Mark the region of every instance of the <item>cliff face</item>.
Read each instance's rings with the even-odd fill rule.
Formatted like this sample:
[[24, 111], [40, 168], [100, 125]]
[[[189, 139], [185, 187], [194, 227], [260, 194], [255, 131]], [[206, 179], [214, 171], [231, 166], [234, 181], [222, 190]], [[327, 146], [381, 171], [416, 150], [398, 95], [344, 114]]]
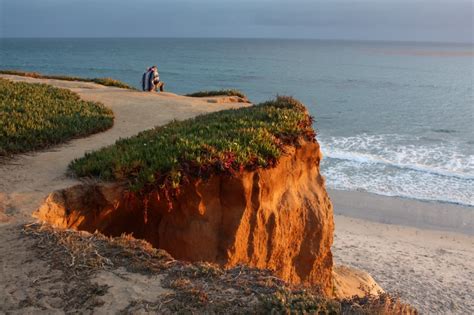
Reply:
[[329, 295], [332, 290], [332, 258], [331, 249], [334, 227], [332, 206], [325, 189], [324, 180], [319, 173], [320, 151], [317, 142], [301, 141], [294, 147], [287, 147], [286, 152], [275, 167], [242, 172], [233, 176], [213, 176], [207, 180], [196, 179], [184, 185], [178, 197], [173, 199], [172, 210], [161, 192], [151, 193], [144, 198], [129, 192], [120, 184], [81, 185], [52, 193], [41, 208], [35, 213], [36, 217], [60, 227], [73, 228], [92, 232], [98, 230], [107, 235], [117, 236], [123, 233], [133, 233], [134, 237], [145, 239], [156, 247], [164, 249], [177, 259], [215, 262], [225, 266], [244, 264], [255, 267], [272, 269], [280, 277], [292, 283], [319, 285]]

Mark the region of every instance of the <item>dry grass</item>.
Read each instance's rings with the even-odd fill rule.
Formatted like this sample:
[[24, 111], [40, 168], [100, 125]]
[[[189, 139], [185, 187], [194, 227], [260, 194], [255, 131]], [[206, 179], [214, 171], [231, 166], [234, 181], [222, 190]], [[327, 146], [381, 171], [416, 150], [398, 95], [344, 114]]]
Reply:
[[275, 276], [269, 271], [240, 266], [228, 269], [224, 269], [214, 264], [206, 263], [189, 263], [175, 260], [163, 250], [153, 248], [149, 243], [126, 236], [111, 238], [98, 233], [93, 234], [68, 230], [55, 229], [48, 225], [31, 224], [24, 227], [23, 234], [35, 240], [33, 249], [41, 259], [45, 260], [55, 269], [61, 270], [70, 285], [63, 298], [68, 301], [64, 304], [64, 311], [81, 313], [101, 305], [100, 297], [107, 292], [108, 286], [99, 286], [91, 281], [95, 273], [104, 270], [113, 270], [122, 267], [131, 272], [153, 275], [159, 274], [163, 276], [162, 285], [173, 292], [157, 297], [155, 301], [135, 300], [122, 310], [123, 314], [151, 313], [170, 314], [337, 314], [417, 314], [414, 310], [385, 294], [380, 297], [357, 298], [341, 301], [328, 299], [322, 296], [317, 288], [307, 288], [291, 286]]
[[85, 277], [101, 270], [114, 269], [121, 266], [126, 266], [129, 271], [147, 274], [159, 272], [164, 269], [166, 265], [176, 261], [165, 251], [155, 249], [147, 242], [125, 235], [118, 237], [110, 238], [98, 233], [93, 234], [86, 232], [56, 229], [46, 224], [42, 225], [38, 224], [25, 225], [23, 232], [24, 234], [34, 238], [38, 241], [37, 247], [40, 249], [41, 257], [52, 261], [55, 268], [63, 271], [72, 277], [77, 276]]

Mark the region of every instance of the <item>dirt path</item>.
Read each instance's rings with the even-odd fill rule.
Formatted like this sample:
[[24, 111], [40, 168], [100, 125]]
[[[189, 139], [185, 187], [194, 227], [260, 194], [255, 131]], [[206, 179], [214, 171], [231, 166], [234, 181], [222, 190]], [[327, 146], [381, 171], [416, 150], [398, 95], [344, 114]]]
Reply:
[[128, 137], [155, 126], [164, 124], [174, 119], [184, 119], [208, 112], [245, 106], [232, 98], [191, 98], [168, 93], [146, 93], [104, 86], [92, 83], [39, 79], [6, 75], [0, 75], [0, 77], [12, 80], [39, 83], [47, 83], [58, 87], [67, 88], [79, 94], [83, 99], [101, 102], [112, 109], [115, 115], [114, 126], [110, 130], [81, 139], [77, 139], [50, 149], [30, 154], [16, 156], [14, 159], [0, 162], [0, 312], [34, 313], [40, 311], [50, 313], [61, 312], [59, 306], [65, 304], [60, 300], [68, 297], [59, 293], [69, 286], [63, 279], [61, 271], [53, 270], [43, 261], [37, 258], [31, 250], [31, 241], [21, 235], [21, 225], [33, 221], [31, 214], [50, 192], [79, 183], [79, 181], [66, 176], [67, 166], [73, 159], [81, 157], [87, 152], [112, 144], [120, 138]]

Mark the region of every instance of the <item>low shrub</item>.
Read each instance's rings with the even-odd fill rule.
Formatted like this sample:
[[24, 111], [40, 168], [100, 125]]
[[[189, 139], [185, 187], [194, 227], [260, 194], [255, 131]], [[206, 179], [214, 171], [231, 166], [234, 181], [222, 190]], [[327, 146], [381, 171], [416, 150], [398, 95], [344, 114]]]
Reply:
[[338, 302], [339, 301], [331, 300], [319, 294], [315, 294], [302, 290], [290, 290], [286, 288], [282, 288], [272, 294], [264, 295], [260, 297], [260, 302], [257, 307], [256, 313], [261, 314], [321, 314], [336, 315], [341, 313], [341, 308]]
[[235, 89], [222, 89], [224, 90], [206, 91], [201, 91], [185, 95], [191, 97], [204, 97], [223, 96], [237, 96], [242, 98], [247, 99], [246, 95], [240, 91]]
[[111, 110], [99, 103], [85, 101], [81, 100], [77, 94], [69, 90], [58, 88], [45, 84], [36, 84], [20, 82], [13, 82], [0, 78], [0, 156], [4, 156], [44, 148], [78, 137], [84, 136], [108, 129], [113, 125], [113, 114]]

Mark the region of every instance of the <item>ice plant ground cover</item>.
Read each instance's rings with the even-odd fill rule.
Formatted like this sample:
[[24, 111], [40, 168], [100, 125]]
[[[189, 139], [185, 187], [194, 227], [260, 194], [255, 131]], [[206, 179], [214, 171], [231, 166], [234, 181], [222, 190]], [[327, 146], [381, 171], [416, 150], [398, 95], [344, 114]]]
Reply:
[[238, 90], [234, 89], [221, 89], [223, 90], [207, 91], [201, 91], [188, 94], [185, 96], [194, 97], [203, 97], [222, 96], [237, 96], [242, 98], [247, 99], [246, 95], [242, 92]]
[[57, 88], [46, 84], [36, 84], [20, 82], [13, 82], [0, 78], [0, 157], [44, 148], [67, 141], [73, 138], [81, 137], [111, 128], [114, 117], [112, 111], [100, 103], [85, 101], [81, 100], [77, 94], [66, 89]]
[[191, 178], [205, 178], [214, 173], [230, 173], [246, 169], [272, 166], [283, 152], [285, 145], [292, 144], [301, 136], [313, 141], [314, 135], [312, 120], [303, 104], [290, 97], [279, 97], [274, 100], [253, 106], [216, 112], [181, 121], [174, 121], [166, 125], [142, 132], [134, 137], [119, 140], [113, 145], [92, 153], [88, 153], [83, 157], [72, 162], [70, 168], [77, 177], [94, 177], [107, 181], [127, 181], [133, 190], [164, 188], [178, 188], [182, 181]]

